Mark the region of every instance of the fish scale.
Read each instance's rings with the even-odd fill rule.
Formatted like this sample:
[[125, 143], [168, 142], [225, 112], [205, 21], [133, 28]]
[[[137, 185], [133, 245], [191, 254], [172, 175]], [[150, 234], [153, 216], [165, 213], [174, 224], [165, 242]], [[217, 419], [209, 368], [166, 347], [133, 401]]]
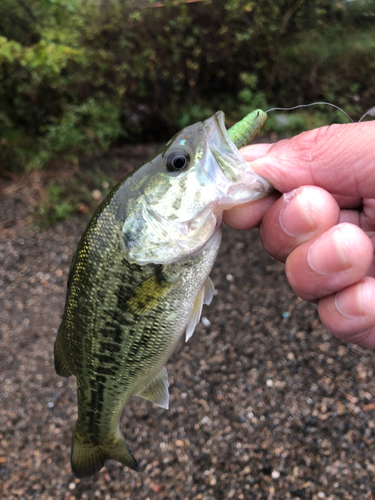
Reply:
[[[219, 112], [210, 119], [186, 128], [146, 162], [119, 183], [98, 208], [83, 235], [73, 258], [68, 280], [67, 298], [63, 317], [55, 344], [55, 365], [57, 373], [63, 376], [74, 374], [77, 380], [78, 417], [73, 433], [71, 461], [74, 474], [78, 477], [89, 476], [101, 469], [107, 459], [114, 459], [135, 470], [139, 468], [119, 429], [121, 414], [128, 399], [135, 394], [168, 409], [168, 383], [165, 364], [177, 343], [186, 331], [186, 338], [190, 337], [200, 317], [203, 304], [211, 301], [214, 288], [208, 276], [215, 260], [221, 239], [220, 223], [222, 211], [231, 206], [265, 196], [272, 189], [267, 182], [248, 170], [247, 164], [226, 132], [223, 113]], [[176, 156], [181, 160], [175, 165], [184, 167], [183, 171], [174, 170], [173, 160]], [[252, 175], [250, 186], [246, 185]]]

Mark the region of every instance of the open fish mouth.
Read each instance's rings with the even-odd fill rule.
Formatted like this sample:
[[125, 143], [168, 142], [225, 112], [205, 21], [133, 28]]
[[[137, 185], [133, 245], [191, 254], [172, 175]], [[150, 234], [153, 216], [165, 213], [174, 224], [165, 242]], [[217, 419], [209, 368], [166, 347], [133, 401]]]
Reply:
[[212, 154], [204, 163], [203, 167], [205, 171], [222, 195], [218, 201], [218, 205], [224, 210], [231, 208], [235, 205], [252, 201], [262, 198], [274, 190], [272, 185], [265, 179], [254, 172], [250, 165], [244, 158], [229, 135], [225, 125], [225, 116], [222, 111], [218, 111], [213, 117], [205, 122], [205, 134], [209, 150]]

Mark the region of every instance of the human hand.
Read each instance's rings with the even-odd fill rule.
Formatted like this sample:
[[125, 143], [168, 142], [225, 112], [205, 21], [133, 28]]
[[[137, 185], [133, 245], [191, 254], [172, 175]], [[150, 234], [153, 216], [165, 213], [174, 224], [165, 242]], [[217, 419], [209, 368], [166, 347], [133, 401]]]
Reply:
[[261, 144], [245, 147], [240, 151], [257, 173], [270, 181], [278, 192], [267, 198], [231, 209], [224, 214], [224, 221], [235, 228], [245, 229], [259, 225], [260, 236], [265, 249], [276, 259], [285, 262], [288, 281], [298, 296], [305, 300], [317, 303], [320, 317], [324, 325], [337, 337], [370, 348], [375, 348], [375, 271], [374, 258], [375, 236], [375, 122], [360, 123], [319, 128], [271, 145]]

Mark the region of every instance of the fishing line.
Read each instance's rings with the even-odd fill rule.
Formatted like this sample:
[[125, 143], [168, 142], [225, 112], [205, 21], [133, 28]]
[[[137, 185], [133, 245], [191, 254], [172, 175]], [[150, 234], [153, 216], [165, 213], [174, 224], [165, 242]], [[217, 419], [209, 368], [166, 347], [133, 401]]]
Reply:
[[[270, 110], [265, 111], [268, 115], [268, 112], [277, 110], [282, 111], [288, 111], [300, 108], [313, 106], [316, 105], [327, 105], [335, 108], [342, 112], [353, 124], [354, 120], [343, 110], [339, 107], [331, 103], [325, 102], [314, 102], [314, 103], [299, 105], [293, 107], [287, 108], [281, 108], [277, 107], [269, 109]], [[374, 107], [365, 114], [359, 121], [361, 121], [363, 117], [367, 115], [366, 114], [371, 114], [370, 111], [373, 111], [375, 115], [375, 107]]]
[[374, 117], [375, 115], [375, 106], [371, 108], [360, 118], [359, 122], [361, 122], [363, 118], [367, 115], [372, 116], [370, 117]]

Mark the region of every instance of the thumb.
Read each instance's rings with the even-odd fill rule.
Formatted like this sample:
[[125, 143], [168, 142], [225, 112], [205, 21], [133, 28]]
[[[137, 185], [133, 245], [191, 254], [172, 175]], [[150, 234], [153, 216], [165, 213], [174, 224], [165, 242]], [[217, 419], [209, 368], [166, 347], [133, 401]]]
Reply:
[[280, 192], [287, 192], [304, 185], [313, 185], [318, 186], [334, 194], [353, 197], [375, 197], [375, 120], [370, 122], [327, 126], [302, 133], [290, 139], [280, 141], [271, 145], [259, 144], [242, 148], [241, 153], [251, 165], [255, 172], [270, 181], [273, 186]]

